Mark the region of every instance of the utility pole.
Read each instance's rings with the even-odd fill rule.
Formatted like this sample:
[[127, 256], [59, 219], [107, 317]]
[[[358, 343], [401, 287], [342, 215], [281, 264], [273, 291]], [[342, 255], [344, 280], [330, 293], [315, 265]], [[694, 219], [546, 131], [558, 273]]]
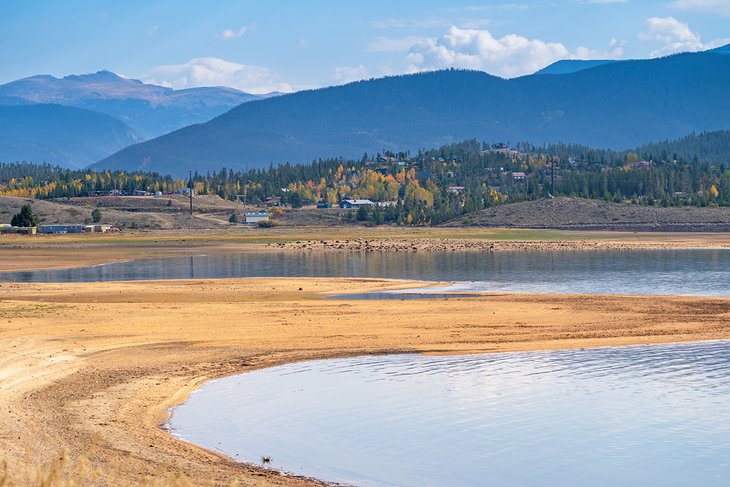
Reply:
[[554, 157], [551, 157], [551, 195], [554, 196], [555, 192], [555, 161]]
[[192, 218], [193, 212], [193, 193], [194, 185], [192, 179], [192, 171], [190, 171], [189, 176], [190, 174], [189, 185], [189, 200], [190, 214]]

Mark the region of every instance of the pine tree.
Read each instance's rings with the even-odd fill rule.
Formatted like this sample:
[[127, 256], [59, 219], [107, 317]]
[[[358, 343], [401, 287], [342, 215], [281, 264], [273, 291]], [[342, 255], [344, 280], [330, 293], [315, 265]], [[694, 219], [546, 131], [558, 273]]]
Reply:
[[12, 217], [11, 224], [12, 226], [21, 227], [34, 227], [38, 225], [38, 217], [35, 213], [34, 215], [31, 205], [23, 205], [19, 213]]

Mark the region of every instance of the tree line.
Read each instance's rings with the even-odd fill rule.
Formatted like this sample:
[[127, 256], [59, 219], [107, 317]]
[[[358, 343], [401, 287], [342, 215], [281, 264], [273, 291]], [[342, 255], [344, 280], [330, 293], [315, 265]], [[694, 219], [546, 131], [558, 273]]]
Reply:
[[208, 194], [252, 204], [261, 204], [272, 198], [279, 198], [281, 203], [295, 207], [318, 203], [334, 206], [345, 198], [368, 199], [377, 204], [351, 216], [360, 220], [408, 225], [430, 225], [499, 204], [562, 195], [645, 205], [684, 206], [730, 205], [730, 142], [712, 133], [713, 155], [684, 157], [709, 134], [701, 134], [677, 141], [645, 146], [634, 151], [598, 150], [578, 145], [560, 144], [538, 147], [523, 142], [510, 149], [504, 144], [490, 144], [472, 139], [434, 149], [395, 153], [388, 151], [363, 155], [358, 161], [339, 158], [318, 159], [309, 164], [286, 164], [245, 171], [225, 169], [204, 174], [194, 173], [190, 180], [146, 172], [73, 170], [52, 166], [23, 163], [0, 164], [0, 194], [36, 198], [55, 198], [85, 196], [116, 190], [131, 194], [135, 190], [169, 193], [184, 187], [193, 187], [196, 194]]

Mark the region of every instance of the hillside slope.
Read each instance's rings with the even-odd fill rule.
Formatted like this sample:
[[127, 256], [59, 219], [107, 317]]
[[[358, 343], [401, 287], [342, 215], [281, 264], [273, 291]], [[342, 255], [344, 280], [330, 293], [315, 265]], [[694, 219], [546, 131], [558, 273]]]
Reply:
[[[0, 223], [8, 223], [24, 204], [30, 204], [40, 220], [40, 224], [64, 224], [92, 222], [91, 214], [94, 208], [100, 208], [102, 212], [102, 223], [125, 229], [191, 230], [189, 229], [223, 228], [228, 226], [227, 219], [231, 205], [222, 201], [218, 204], [212, 204], [201, 197], [195, 201], [196, 217], [190, 217], [186, 210], [187, 201], [183, 198], [172, 196], [153, 201], [143, 198], [135, 198], [129, 206], [117, 205], [110, 199], [104, 201], [97, 198], [87, 198], [52, 201], [4, 196], [0, 196]], [[165, 202], [169, 199], [173, 202], [172, 207], [167, 207]], [[111, 200], [112, 207], [108, 207]], [[119, 196], [113, 199], [120, 200]]]
[[730, 56], [710, 51], [650, 60], [616, 62], [560, 76], [533, 75], [510, 80], [494, 77], [482, 72], [451, 70], [357, 82], [348, 85], [298, 93], [244, 104], [204, 124], [188, 127], [156, 139], [130, 147], [99, 162], [94, 168], [136, 169], [145, 161], [150, 170], [180, 173], [187, 169], [264, 167], [270, 163], [310, 161], [315, 158], [331, 156], [360, 157], [362, 153], [385, 149], [400, 150], [432, 147], [473, 137], [482, 140], [513, 142], [525, 140], [535, 143], [572, 142], [597, 147], [626, 148], [657, 140], [680, 137], [689, 133], [730, 128], [730, 91], [726, 88], [730, 73]]
[[560, 60], [534, 73], [535, 74], [550, 74], [559, 75], [572, 73], [588, 69], [617, 61], [612, 60]]
[[595, 230], [642, 231], [710, 231], [725, 232], [730, 231], [730, 207], [656, 207], [621, 204], [596, 200], [561, 197], [552, 199], [544, 199], [503, 205], [483, 210], [477, 213], [455, 219], [443, 225], [452, 227], [473, 226], [508, 228], [539, 228]]
[[136, 132], [127, 125], [113, 117], [88, 110], [51, 104], [0, 106], [0, 161], [7, 162], [21, 161], [46, 162], [68, 167], [82, 167], [141, 140]]

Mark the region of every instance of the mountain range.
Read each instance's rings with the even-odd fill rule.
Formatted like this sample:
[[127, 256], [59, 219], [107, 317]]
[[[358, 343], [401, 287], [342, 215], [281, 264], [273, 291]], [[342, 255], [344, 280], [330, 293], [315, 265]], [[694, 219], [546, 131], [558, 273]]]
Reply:
[[[0, 135], [0, 160], [31, 160], [57, 163], [67, 166], [81, 166], [90, 164], [133, 143], [152, 138], [192, 124], [204, 122], [240, 104], [276, 94], [260, 96], [225, 87], [199, 88], [176, 90], [122, 77], [109, 71], [100, 71], [94, 74], [72, 75], [61, 78], [45, 75], [34, 76], [0, 85], [0, 118], [12, 115], [23, 120], [13, 130]], [[3, 126], [13, 125], [12, 120], [0, 120]], [[89, 139], [96, 142], [90, 146], [80, 141]], [[78, 127], [85, 127], [87, 132], [79, 134]], [[113, 123], [107, 117], [113, 117], [118, 123]], [[100, 119], [108, 122], [95, 125]], [[50, 132], [56, 135], [48, 139]], [[67, 106], [75, 110], [64, 110]]]
[[95, 164], [94, 168], [142, 169], [181, 174], [188, 169], [253, 168], [286, 161], [305, 162], [324, 156], [360, 157], [362, 153], [383, 150], [415, 150], [467, 139], [508, 142], [529, 141], [536, 144], [555, 142], [577, 143], [595, 147], [623, 149], [654, 141], [680, 137], [690, 133], [730, 128], [730, 58], [727, 46], [716, 51], [680, 54], [652, 60], [616, 61], [554, 75], [536, 74], [507, 80], [476, 71], [450, 70], [383, 78], [291, 94], [243, 104], [203, 124], [186, 127], [166, 135], [127, 148]]

